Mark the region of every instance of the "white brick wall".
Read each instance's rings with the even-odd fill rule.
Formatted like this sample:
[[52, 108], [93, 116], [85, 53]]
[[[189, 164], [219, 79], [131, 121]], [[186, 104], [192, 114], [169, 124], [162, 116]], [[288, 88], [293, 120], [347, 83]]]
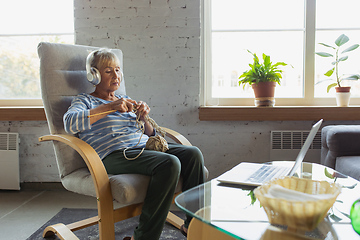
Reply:
[[[193, 1], [155, 0], [144, 1], [140, 0], [110, 1], [110, 0], [75, 1], [75, 22], [76, 40], [78, 44], [113, 47], [122, 49], [124, 53], [124, 72], [128, 94], [135, 99], [142, 99], [148, 102], [152, 108], [152, 114], [158, 115], [166, 113], [165, 118], [157, 119], [158, 123], [166, 126], [169, 120], [173, 120], [174, 109], [189, 109], [197, 107], [199, 100], [199, 84], [200, 38], [200, 2]], [[187, 91], [191, 91], [192, 97], [185, 97]], [[192, 103], [180, 104], [189, 101], [190, 98]]]

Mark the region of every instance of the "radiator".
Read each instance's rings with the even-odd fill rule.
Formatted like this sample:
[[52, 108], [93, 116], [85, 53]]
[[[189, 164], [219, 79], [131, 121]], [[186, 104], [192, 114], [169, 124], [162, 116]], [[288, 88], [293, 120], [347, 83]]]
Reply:
[[[306, 131], [271, 131], [270, 157], [270, 161], [281, 160], [291, 160], [289, 161], [295, 160], [308, 135], [310, 131], [304, 130]], [[321, 145], [321, 131], [317, 132], [313, 141], [305, 157], [304, 161], [316, 163], [320, 163]]]
[[0, 189], [15, 190], [20, 190], [20, 183], [19, 162], [19, 140], [18, 133], [10, 133], [0, 132]]

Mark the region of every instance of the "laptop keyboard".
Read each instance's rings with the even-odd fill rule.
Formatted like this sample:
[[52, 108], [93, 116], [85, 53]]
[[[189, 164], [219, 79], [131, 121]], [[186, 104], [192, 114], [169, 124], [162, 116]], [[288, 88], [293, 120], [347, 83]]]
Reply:
[[250, 176], [248, 179], [248, 181], [259, 183], [263, 183], [272, 179], [272, 178], [284, 175], [285, 173], [290, 169], [279, 166], [269, 165], [271, 166], [264, 165]]

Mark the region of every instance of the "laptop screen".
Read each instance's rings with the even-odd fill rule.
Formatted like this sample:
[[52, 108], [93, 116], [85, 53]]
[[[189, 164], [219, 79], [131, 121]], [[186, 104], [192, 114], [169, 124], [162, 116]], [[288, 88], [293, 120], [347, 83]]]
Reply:
[[288, 176], [290, 176], [294, 175], [295, 172], [302, 162], [313, 140], [321, 125], [323, 121], [323, 119], [320, 120], [312, 126], [312, 128], [309, 134], [296, 159], [293, 167], [289, 173]]

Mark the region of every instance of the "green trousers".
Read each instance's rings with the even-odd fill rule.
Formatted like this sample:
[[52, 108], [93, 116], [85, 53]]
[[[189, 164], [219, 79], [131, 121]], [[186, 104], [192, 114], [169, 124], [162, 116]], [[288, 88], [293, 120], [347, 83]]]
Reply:
[[[151, 177], [144, 202], [138, 225], [134, 232], [134, 236], [135, 240], [159, 240], [175, 191], [180, 174], [183, 179], [182, 191], [192, 188], [204, 182], [204, 162], [202, 153], [197, 147], [191, 146], [185, 146], [173, 143], [169, 143], [169, 149], [166, 153], [150, 150], [145, 150], [136, 160], [128, 160], [123, 156], [123, 150], [118, 150], [113, 152], [103, 159], [104, 166], [109, 174], [128, 174], [130, 173], [146, 175]], [[127, 149], [125, 155], [129, 158], [137, 156], [141, 149]], [[184, 223], [187, 228], [192, 217], [188, 215]]]

